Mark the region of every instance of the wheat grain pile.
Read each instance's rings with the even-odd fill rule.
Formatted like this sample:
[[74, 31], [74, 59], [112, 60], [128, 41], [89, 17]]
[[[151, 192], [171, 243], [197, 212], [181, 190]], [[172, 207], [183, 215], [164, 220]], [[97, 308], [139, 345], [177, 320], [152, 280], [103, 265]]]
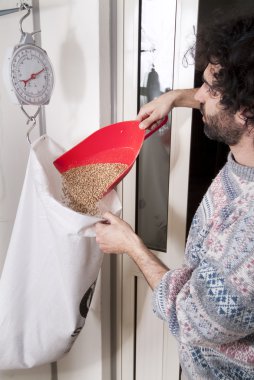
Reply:
[[97, 204], [98, 202], [103, 196], [109, 185], [113, 183], [118, 176], [126, 170], [127, 166], [126, 164], [118, 163], [98, 163], [96, 164], [91, 164], [71, 169], [62, 174], [63, 180], [63, 191], [65, 202], [72, 210], [89, 215], [100, 215], [100, 211]]

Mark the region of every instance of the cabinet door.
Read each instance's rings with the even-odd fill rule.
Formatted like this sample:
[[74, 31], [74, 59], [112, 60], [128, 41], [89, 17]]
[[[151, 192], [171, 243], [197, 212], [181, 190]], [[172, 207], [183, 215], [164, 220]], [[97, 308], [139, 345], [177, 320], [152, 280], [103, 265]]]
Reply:
[[[118, 357], [117, 378], [123, 380], [135, 379], [139, 380], [170, 379], [175, 380], [179, 378], [179, 366], [176, 343], [169, 333], [166, 324], [158, 319], [153, 315], [151, 303], [152, 299], [152, 293], [138, 269], [128, 257], [118, 258], [117, 293], [118, 305], [121, 309], [118, 313]], [[118, 119], [132, 119], [136, 117], [138, 100], [138, 95], [144, 96], [147, 85], [144, 80], [140, 83], [140, 63], [139, 56], [144, 49], [139, 41], [139, 36], [145, 31], [139, 29], [142, 22], [142, 7], [146, 5], [152, 10], [154, 5], [154, 17], [163, 17], [158, 25], [166, 14], [171, 33], [170, 39], [162, 34], [157, 38], [161, 45], [161, 49], [169, 43], [173, 56], [168, 65], [169, 75], [171, 82], [167, 87], [178, 88], [186, 88], [193, 87], [194, 75], [194, 65], [184, 65], [184, 54], [193, 43], [196, 26], [198, 0], [161, 1], [161, 16], [159, 10], [158, 0], [143, 1], [131, 0], [118, 3], [118, 78]], [[164, 199], [163, 207], [167, 212], [164, 220], [165, 236], [157, 240], [158, 244], [146, 242], [163, 261], [171, 268], [181, 265], [184, 254], [188, 180], [190, 142], [192, 111], [185, 109], [175, 109], [170, 117], [171, 123], [170, 145], [168, 151], [168, 176], [167, 195]], [[141, 225], [147, 218], [139, 218], [137, 187], [140, 175], [144, 175], [144, 169], [138, 162], [123, 182], [122, 194], [123, 204], [123, 217], [138, 233], [145, 234], [146, 228]], [[159, 70], [156, 54], [151, 54], [151, 62], [146, 62], [149, 67], [145, 70], [149, 73], [154, 68], [161, 77], [166, 74]], [[149, 182], [156, 181], [155, 175], [147, 167], [149, 178], [145, 187], [149, 188]], [[147, 44], [147, 50], [153, 50], [151, 42]], [[154, 22], [152, 33], [156, 34], [156, 22]], [[170, 10], [166, 13], [163, 5], [170, 6]], [[120, 8], [122, 9], [122, 24], [119, 16]], [[149, 233], [142, 238], [148, 240]], [[154, 205], [156, 205], [158, 199], [154, 198]], [[159, 192], [153, 197], [160, 197]], [[166, 89], [160, 87], [161, 93]]]

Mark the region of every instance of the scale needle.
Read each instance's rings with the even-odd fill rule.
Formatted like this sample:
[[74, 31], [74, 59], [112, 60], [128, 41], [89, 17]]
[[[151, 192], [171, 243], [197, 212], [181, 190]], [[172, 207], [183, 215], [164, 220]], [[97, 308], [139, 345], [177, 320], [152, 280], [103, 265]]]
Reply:
[[30, 77], [31, 78], [29, 78], [25, 80], [20, 80], [22, 83], [23, 81], [26, 88], [27, 83], [32, 80], [35, 79], [36, 79], [37, 76], [45, 70], [45, 68], [44, 68], [39, 71], [35, 73], [32, 73]]

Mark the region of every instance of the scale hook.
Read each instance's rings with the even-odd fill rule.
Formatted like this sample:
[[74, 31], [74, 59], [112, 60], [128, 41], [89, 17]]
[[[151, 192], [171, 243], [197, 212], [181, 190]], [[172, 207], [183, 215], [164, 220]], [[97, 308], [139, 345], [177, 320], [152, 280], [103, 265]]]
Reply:
[[23, 29], [22, 24], [25, 19], [26, 18], [30, 15], [31, 9], [32, 7], [30, 6], [26, 3], [21, 2], [20, 9], [21, 10], [27, 10], [27, 13], [20, 19], [19, 23], [20, 27], [20, 31], [22, 35], [26, 34]]

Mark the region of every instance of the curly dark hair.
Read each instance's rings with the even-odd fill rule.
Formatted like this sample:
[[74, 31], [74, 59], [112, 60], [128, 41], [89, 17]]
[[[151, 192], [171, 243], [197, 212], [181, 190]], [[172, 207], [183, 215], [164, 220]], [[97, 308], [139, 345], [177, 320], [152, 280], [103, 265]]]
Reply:
[[197, 36], [196, 47], [196, 68], [204, 70], [209, 63], [214, 64], [219, 64], [221, 68], [214, 76], [212, 87], [215, 91], [219, 91], [221, 95], [221, 103], [225, 109], [234, 113], [243, 108], [246, 118], [250, 121], [254, 122], [254, 16], [241, 17], [237, 19], [232, 19], [224, 22], [216, 22], [200, 31]]

